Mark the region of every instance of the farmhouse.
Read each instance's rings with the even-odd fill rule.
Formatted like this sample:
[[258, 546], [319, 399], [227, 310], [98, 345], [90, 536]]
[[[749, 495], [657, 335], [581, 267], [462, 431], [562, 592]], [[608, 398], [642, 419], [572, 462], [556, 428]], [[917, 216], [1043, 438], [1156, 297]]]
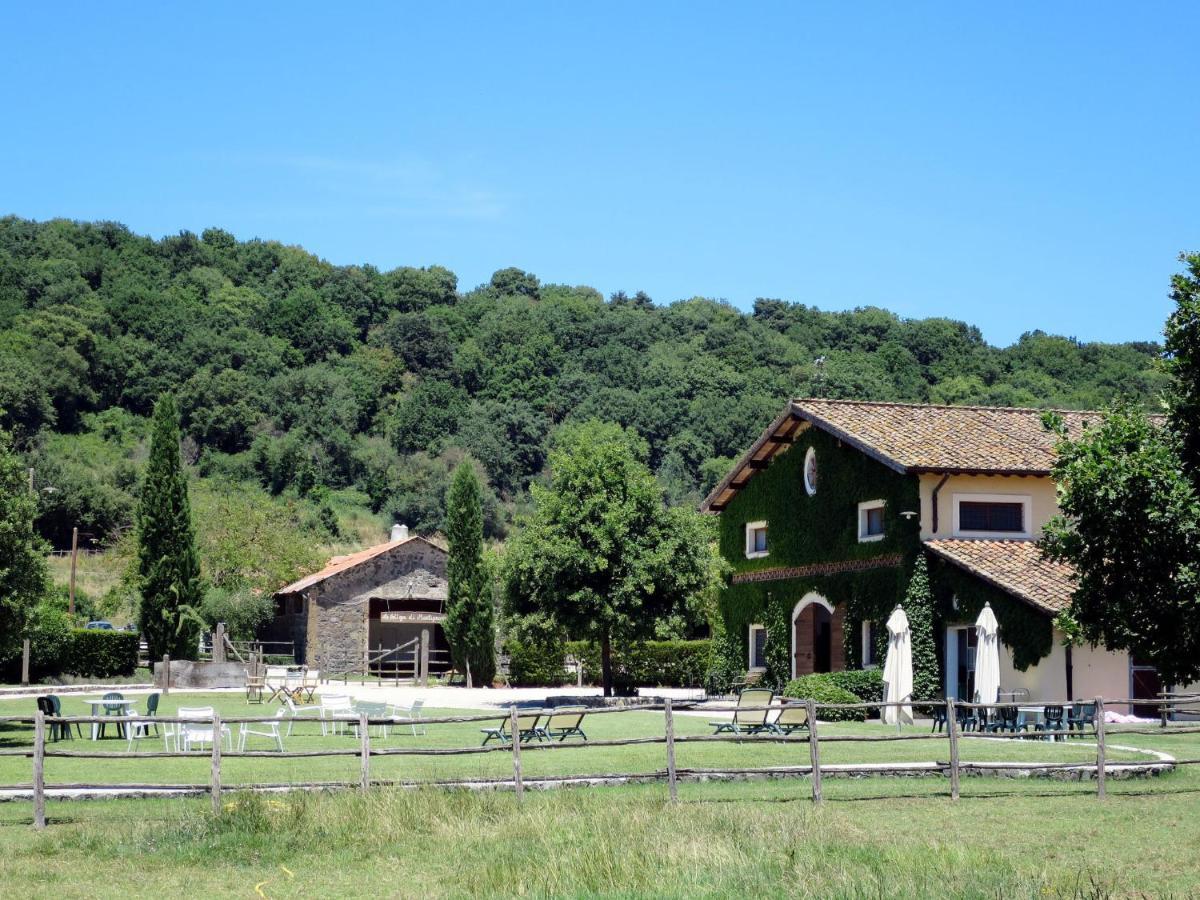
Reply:
[[[1053, 478], [1054, 436], [1042, 425], [1042, 410], [962, 407], [809, 399], [791, 401], [704, 501], [701, 510], [720, 515], [720, 549], [735, 571], [720, 600], [725, 623], [743, 646], [747, 668], [783, 679], [811, 673], [879, 665], [886, 642], [882, 623], [903, 595], [916, 554], [927, 553], [936, 599], [936, 640], [945, 695], [969, 700], [974, 694], [975, 619], [985, 603], [990, 603], [1000, 624], [1002, 690], [1027, 690], [1032, 698], [1150, 697], [1160, 689], [1156, 673], [1123, 654], [1089, 646], [1067, 646], [1053, 619], [1069, 605], [1073, 584], [1071, 568], [1041, 559], [1035, 543], [1044, 524], [1058, 512]], [[1062, 412], [1069, 431], [1077, 432], [1092, 413]]]
[[423, 628], [431, 631], [431, 668], [446, 667], [448, 644], [442, 629], [447, 595], [446, 548], [424, 537], [409, 536], [406, 526], [394, 526], [389, 542], [346, 556], [334, 557], [326, 567], [279, 590], [275, 596], [275, 616], [259, 634], [265, 640], [295, 642], [297, 661], [329, 673], [362, 670], [364, 653], [396, 647], [418, 637]]

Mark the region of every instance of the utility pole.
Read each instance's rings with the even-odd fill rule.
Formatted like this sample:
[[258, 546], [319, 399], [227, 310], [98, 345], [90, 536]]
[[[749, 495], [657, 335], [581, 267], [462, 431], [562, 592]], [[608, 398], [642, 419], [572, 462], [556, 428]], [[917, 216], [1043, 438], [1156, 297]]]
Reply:
[[35, 469], [32, 467], [28, 467], [28, 478], [29, 492], [32, 494], [36, 494], [34, 482]]
[[69, 615], [73, 617], [75, 612], [75, 593], [76, 573], [78, 546], [78, 527], [73, 527], [71, 555], [70, 581], [69, 588], [69, 606], [68, 611]]

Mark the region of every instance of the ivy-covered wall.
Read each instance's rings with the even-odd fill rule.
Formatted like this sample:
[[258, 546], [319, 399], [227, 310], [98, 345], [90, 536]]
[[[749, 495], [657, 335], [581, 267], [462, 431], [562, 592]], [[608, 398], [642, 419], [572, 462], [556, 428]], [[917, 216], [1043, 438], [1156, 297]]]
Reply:
[[[1050, 654], [1053, 648], [1053, 630], [1051, 617], [1035, 609], [1024, 601], [1010, 595], [972, 576], [956, 566], [930, 554], [930, 572], [939, 618], [935, 634], [943, 635], [943, 625], [956, 623], [969, 624], [976, 620], [985, 603], [990, 603], [999, 625], [1001, 641], [1012, 651], [1013, 666], [1023, 672]], [[938, 640], [939, 663], [944, 671], [944, 641]], [[952, 606], [956, 596], [959, 604], [957, 611]]]
[[[769, 681], [780, 686], [790, 679], [791, 612], [808, 592], [817, 592], [835, 606], [846, 606], [845, 648], [847, 667], [860, 666], [861, 623], [865, 620], [883, 621], [904, 595], [912, 562], [919, 549], [919, 516], [902, 517], [902, 511], [920, 512], [918, 478], [899, 474], [817, 428], [808, 428], [788, 451], [776, 457], [768, 468], [756, 474], [720, 515], [721, 551], [736, 573], [901, 555], [903, 563], [865, 571], [727, 585], [720, 600], [731, 651], [741, 654], [734, 662], [744, 670], [748, 660], [748, 629], [751, 624], [763, 624], [768, 630], [766, 649]], [[858, 503], [878, 499], [885, 500], [885, 537], [877, 542], [859, 542]], [[768, 522], [768, 557], [750, 560], [745, 557], [745, 523], [762, 520]], [[810, 497], [803, 485], [803, 461], [810, 445], [817, 455], [818, 491]]]
[[[919, 540], [919, 483], [917, 477], [898, 473], [813, 426], [802, 433], [790, 450], [777, 456], [766, 469], [756, 474], [720, 514], [721, 552], [737, 572], [868, 558], [914, 552]], [[878, 499], [885, 500], [885, 538], [864, 544], [858, 540], [858, 503]], [[756, 559], [745, 559], [745, 524], [762, 519], [768, 522], [769, 556]], [[809, 497], [803, 483], [803, 462], [809, 446], [815, 449], [818, 469], [818, 491]], [[899, 515], [907, 510], [918, 514], [908, 518]]]

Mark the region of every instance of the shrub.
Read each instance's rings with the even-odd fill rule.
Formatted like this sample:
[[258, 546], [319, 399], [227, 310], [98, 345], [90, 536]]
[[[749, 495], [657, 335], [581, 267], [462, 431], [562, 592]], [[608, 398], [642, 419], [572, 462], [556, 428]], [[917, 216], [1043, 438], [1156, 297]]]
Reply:
[[71, 674], [86, 677], [104, 678], [132, 675], [136, 669], [140, 637], [137, 633], [103, 630], [73, 629], [70, 634], [70, 655], [66, 670]]
[[[861, 702], [859, 697], [839, 686], [829, 677], [832, 673], [819, 673], [800, 677], [789, 682], [783, 692], [785, 697], [805, 700], [810, 699], [818, 703], [854, 703]], [[866, 709], [825, 709], [818, 711], [819, 719], [827, 721], [866, 721]]]
[[565, 645], [561, 642], [543, 644], [536, 642], [511, 639], [505, 644], [510, 660], [509, 680], [515, 686], [547, 686], [556, 687], [565, 684], [568, 678], [565, 668]]
[[65, 609], [60, 609], [52, 599], [40, 603], [31, 610], [26, 622], [25, 634], [30, 640], [30, 657], [31, 677], [36, 679], [60, 674], [70, 659], [72, 647], [72, 622]]
[[863, 670], [854, 669], [845, 671], [826, 673], [826, 677], [835, 685], [857, 696], [863, 702], [879, 702], [883, 700], [884, 694], [884, 683], [882, 677], [882, 671], [878, 669], [869, 669]]

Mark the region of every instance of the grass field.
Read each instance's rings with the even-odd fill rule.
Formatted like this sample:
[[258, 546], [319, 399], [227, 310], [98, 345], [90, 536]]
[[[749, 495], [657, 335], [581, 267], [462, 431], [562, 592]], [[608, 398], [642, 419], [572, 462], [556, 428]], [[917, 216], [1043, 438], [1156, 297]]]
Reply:
[[[807, 779], [680, 784], [680, 803], [671, 805], [663, 784], [527, 792], [520, 804], [512, 793], [390, 788], [354, 792], [272, 795], [229, 794], [221, 817], [211, 815], [209, 799], [50, 801], [48, 830], [33, 832], [28, 803], [0, 803], [0, 895], [54, 897], [197, 895], [262, 897], [455, 896], [523, 895], [901, 897], [931, 896], [1024, 897], [1194, 896], [1200, 892], [1200, 771], [1193, 767], [1154, 778], [1110, 780], [1108, 800], [1096, 800], [1094, 783], [984, 777], [963, 779], [963, 800], [951, 802], [943, 778], [832, 778], [824, 781], [825, 805], [813, 808]], [[206, 760], [50, 760], [46, 761], [49, 781], [73, 781], [88, 773], [115, 781], [205, 781]], [[523, 753], [527, 774], [661, 770], [662, 745]], [[358, 762], [353, 759], [229, 760], [226, 781], [355, 778]], [[482, 757], [372, 760], [379, 777], [506, 776], [511, 758], [502, 752]], [[748, 744], [681, 745], [680, 765], [759, 765], [807, 761], [807, 747]], [[945, 743], [825, 744], [830, 760], [942, 759]], [[963, 741], [964, 758], [1093, 758], [1090, 746]], [[660, 714], [635, 712], [592, 718], [592, 737], [661, 733]], [[421, 737], [389, 737], [383, 745], [476, 746], [476, 726], [446, 724]], [[1161, 749], [1181, 757], [1200, 757], [1197, 735], [1114, 737], [1114, 743]], [[3, 757], [1, 782], [28, 781], [28, 759]], [[323, 745], [352, 746], [353, 737], [293, 736], [289, 749]], [[239, 695], [213, 695], [224, 716], [248, 713]], [[889, 732], [869, 725], [822, 725], [822, 734]], [[705, 718], [679, 716], [678, 733], [708, 733]], [[29, 740], [26, 728], [0, 731], [0, 743], [11, 748]], [[195, 695], [170, 696], [162, 711], [197, 702]], [[17, 712], [18, 702], [4, 702], [0, 712]]]

